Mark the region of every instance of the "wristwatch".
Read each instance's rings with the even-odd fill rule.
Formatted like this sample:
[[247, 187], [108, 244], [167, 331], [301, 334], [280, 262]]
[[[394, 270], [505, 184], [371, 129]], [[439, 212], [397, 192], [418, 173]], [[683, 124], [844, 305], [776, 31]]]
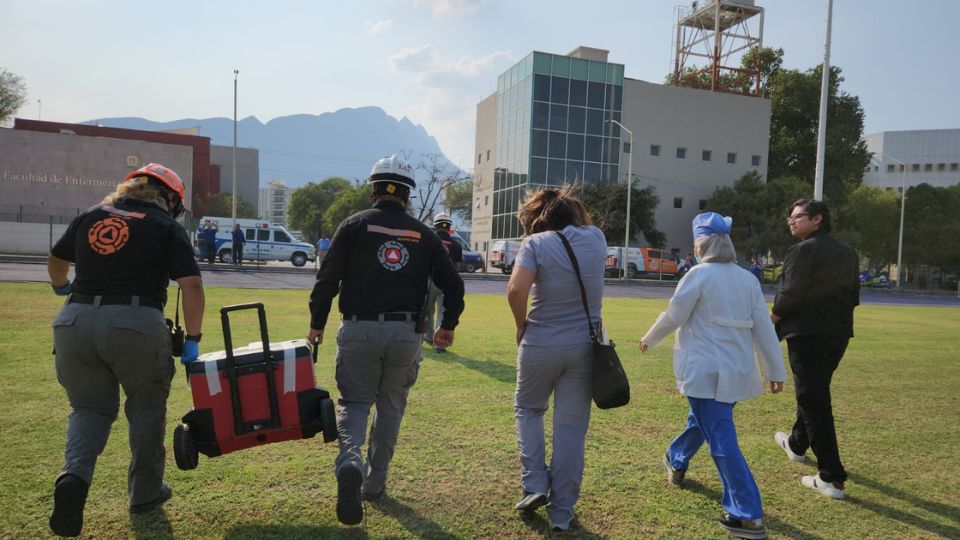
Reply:
[[199, 333], [196, 335], [186, 335], [184, 339], [194, 341], [198, 343], [201, 341], [203, 333]]

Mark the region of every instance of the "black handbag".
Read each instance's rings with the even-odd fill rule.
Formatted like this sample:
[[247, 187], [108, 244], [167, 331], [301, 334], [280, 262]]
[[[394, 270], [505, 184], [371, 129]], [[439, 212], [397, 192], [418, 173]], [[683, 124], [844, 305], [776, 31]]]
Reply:
[[592, 365], [592, 379], [591, 383], [593, 400], [599, 409], [607, 409], [619, 407], [629, 404], [630, 392], [629, 383], [620, 360], [616, 352], [614, 343], [611, 339], [610, 344], [602, 344], [598, 330], [592, 323], [578, 261], [568, 240], [561, 232], [557, 232], [564, 246], [571, 261], [579, 282], [582, 301], [587, 320], [593, 350]]

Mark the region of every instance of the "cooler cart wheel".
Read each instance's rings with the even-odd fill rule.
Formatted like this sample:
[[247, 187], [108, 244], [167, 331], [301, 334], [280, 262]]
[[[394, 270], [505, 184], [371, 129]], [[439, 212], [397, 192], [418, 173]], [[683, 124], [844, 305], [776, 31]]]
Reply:
[[338, 439], [338, 434], [335, 407], [331, 398], [325, 398], [319, 401], [320, 417], [323, 428], [323, 438], [325, 443], [329, 443]]
[[173, 444], [174, 448], [174, 454], [177, 467], [182, 470], [194, 470], [198, 465], [198, 457], [199, 453], [195, 442], [187, 424], [181, 424], [175, 427]]

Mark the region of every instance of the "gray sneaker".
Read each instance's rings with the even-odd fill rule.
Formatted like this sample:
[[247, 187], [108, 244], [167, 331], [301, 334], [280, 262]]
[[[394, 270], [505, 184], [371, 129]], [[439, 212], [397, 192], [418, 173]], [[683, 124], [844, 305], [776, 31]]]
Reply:
[[668, 473], [668, 481], [672, 484], [679, 486], [683, 484], [686, 470], [675, 469], [670, 462], [668, 453], [665, 453], [663, 459], [663, 463]]
[[515, 504], [515, 509], [521, 511], [531, 511], [547, 504], [548, 500], [547, 494], [535, 492], [525, 492], [523, 497]]

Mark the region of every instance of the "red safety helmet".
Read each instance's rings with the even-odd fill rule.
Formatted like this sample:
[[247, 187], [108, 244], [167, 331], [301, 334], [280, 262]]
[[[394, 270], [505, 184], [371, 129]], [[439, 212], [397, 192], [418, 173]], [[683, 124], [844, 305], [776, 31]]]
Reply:
[[156, 179], [169, 189], [177, 194], [181, 201], [183, 201], [185, 194], [184, 184], [178, 175], [171, 169], [158, 163], [151, 163], [130, 173], [124, 178], [124, 182], [136, 177], [143, 176], [148, 176]]
[[171, 169], [158, 163], [150, 163], [145, 166], [130, 173], [124, 178], [124, 182], [142, 176], [146, 176], [159, 182], [165, 187], [176, 194], [179, 199], [174, 207], [170, 209], [170, 213], [176, 220], [184, 211], [184, 205], [185, 191], [183, 182], [177, 174]]

